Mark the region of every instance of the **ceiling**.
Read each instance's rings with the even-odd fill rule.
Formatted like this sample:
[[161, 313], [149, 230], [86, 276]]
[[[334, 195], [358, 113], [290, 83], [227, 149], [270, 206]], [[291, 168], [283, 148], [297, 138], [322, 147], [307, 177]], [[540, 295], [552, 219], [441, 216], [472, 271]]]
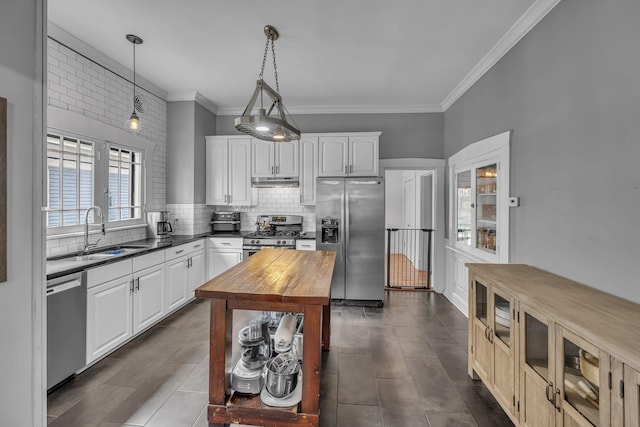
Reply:
[[[132, 66], [132, 45], [124, 38], [129, 32], [140, 36], [145, 42], [136, 47], [136, 74], [167, 92], [168, 99], [177, 99], [184, 93], [199, 93], [219, 108], [219, 115], [243, 110], [253, 91], [259, 73], [266, 39], [262, 28], [267, 24], [275, 26], [281, 36], [275, 44], [281, 92], [284, 103], [291, 112], [417, 112], [444, 111], [466, 81], [472, 83], [490, 56], [494, 63], [504, 52], [496, 54], [496, 48], [511, 36], [511, 45], [523, 35], [509, 36], [541, 0], [326, 0], [179, 0], [48, 0], [48, 19], [73, 36], [130, 70]], [[270, 55], [265, 73], [265, 81], [275, 87]]]

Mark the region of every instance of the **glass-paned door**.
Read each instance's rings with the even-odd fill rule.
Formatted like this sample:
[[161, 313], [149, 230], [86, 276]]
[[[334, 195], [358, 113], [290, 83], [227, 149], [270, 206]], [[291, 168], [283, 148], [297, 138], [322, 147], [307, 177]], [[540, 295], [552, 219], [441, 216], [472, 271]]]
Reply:
[[456, 174], [456, 216], [457, 228], [456, 241], [460, 244], [466, 246], [471, 246], [472, 242], [472, 217], [473, 207], [471, 175], [471, 170], [466, 170]]
[[496, 250], [496, 240], [497, 208], [498, 176], [498, 168], [496, 163], [482, 167], [476, 169], [476, 238], [475, 247], [488, 251], [495, 254]]

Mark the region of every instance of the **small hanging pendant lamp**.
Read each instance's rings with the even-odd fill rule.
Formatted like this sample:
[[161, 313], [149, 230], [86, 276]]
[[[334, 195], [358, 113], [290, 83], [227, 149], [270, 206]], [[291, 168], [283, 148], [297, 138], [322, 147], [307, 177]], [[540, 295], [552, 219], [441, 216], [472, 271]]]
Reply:
[[132, 34], [126, 35], [126, 39], [133, 44], [133, 111], [127, 123], [127, 127], [134, 132], [139, 132], [143, 129], [140, 123], [139, 117], [137, 114], [136, 110], [142, 112], [142, 108], [141, 104], [140, 99], [136, 97], [136, 75], [135, 46], [144, 42], [140, 37]]

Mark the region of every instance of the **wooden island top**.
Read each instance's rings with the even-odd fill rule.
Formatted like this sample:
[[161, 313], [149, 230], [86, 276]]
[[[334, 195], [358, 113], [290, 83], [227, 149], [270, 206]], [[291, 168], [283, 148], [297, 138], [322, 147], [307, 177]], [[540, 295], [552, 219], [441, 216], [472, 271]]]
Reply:
[[[318, 427], [320, 414], [319, 402], [320, 388], [321, 350], [329, 350], [330, 330], [330, 293], [336, 253], [328, 251], [304, 251], [277, 249], [262, 249], [252, 256], [197, 288], [195, 292], [197, 297], [211, 299], [209, 378], [209, 401], [207, 413], [209, 427], [221, 427], [233, 424], [254, 425], [268, 427]], [[232, 360], [231, 348], [235, 339], [233, 335], [233, 314], [234, 309], [291, 312], [304, 313], [302, 380], [302, 401], [297, 405], [286, 408], [273, 408], [262, 403], [259, 396], [236, 393], [230, 387], [230, 372], [236, 360]]]
[[230, 300], [241, 300], [328, 305], [330, 300], [331, 280], [336, 256], [336, 252], [326, 251], [306, 251], [275, 249], [262, 249], [246, 260], [238, 264], [196, 289], [196, 296], [202, 298], [220, 298]]

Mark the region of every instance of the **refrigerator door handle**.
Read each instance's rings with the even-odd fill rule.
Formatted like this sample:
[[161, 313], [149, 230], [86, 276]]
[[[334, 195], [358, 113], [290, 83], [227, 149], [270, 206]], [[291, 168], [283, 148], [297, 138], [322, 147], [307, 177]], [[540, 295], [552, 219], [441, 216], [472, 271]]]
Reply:
[[349, 235], [350, 229], [349, 231], [350, 213], [349, 200], [349, 196], [347, 192], [344, 193], [345, 200], [344, 203], [345, 216], [345, 220], [343, 222], [344, 226], [345, 254], [345, 262], [349, 261], [348, 260], [349, 250]]

